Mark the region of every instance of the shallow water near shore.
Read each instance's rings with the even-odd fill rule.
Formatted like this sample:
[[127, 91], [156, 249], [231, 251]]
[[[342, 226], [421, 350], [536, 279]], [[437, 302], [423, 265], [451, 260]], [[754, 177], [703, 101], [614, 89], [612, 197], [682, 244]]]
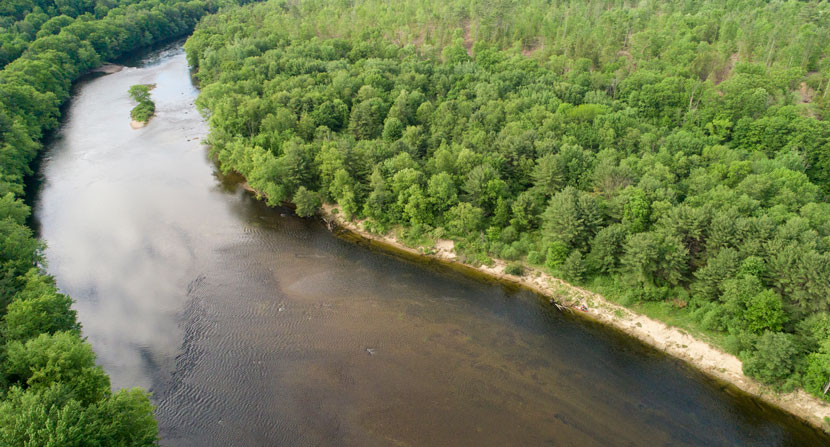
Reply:
[[[794, 445], [826, 445], [829, 438], [793, 418], [712, 381], [672, 359], [604, 327], [559, 313], [533, 293], [466, 276], [445, 268], [379, 252], [333, 236], [320, 222], [295, 218], [288, 209], [270, 209], [242, 189], [235, 178], [220, 176], [201, 142], [208, 130], [192, 104], [198, 92], [191, 82], [180, 42], [127, 62], [137, 66], [81, 82], [42, 164], [35, 210], [41, 236], [47, 243], [48, 270], [74, 299], [84, 330], [116, 388], [142, 386], [152, 391], [164, 446], [280, 445]], [[155, 82], [156, 115], [143, 129], [130, 129], [128, 86]]]

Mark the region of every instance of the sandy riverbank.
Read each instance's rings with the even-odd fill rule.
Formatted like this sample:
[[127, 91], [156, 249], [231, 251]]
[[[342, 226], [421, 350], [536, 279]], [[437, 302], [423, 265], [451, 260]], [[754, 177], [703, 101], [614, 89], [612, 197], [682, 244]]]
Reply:
[[138, 129], [142, 128], [146, 126], [149, 120], [147, 121], [140, 121], [132, 120], [130, 123], [131, 128], [134, 129]]
[[[506, 262], [496, 259], [493, 267], [464, 265], [468, 268], [499, 280], [518, 284], [547, 297], [554, 298], [564, 305], [577, 306], [586, 305], [588, 311], [575, 310], [575, 313], [613, 327], [675, 357], [685, 361], [710, 376], [734, 386], [771, 404], [797, 416], [814, 426], [824, 430], [828, 429], [824, 417], [830, 417], [830, 405], [801, 390], [788, 393], [778, 393], [743, 374], [741, 361], [737, 357], [694, 337], [683, 330], [634, 312], [624, 307], [608, 301], [600, 295], [572, 285], [537, 269], [526, 267], [525, 276], [517, 276], [504, 273]], [[395, 249], [449, 263], [460, 263], [455, 254], [453, 240], [438, 240], [434, 247], [423, 247], [414, 249], [405, 245], [391, 235], [380, 236], [367, 232], [357, 223], [348, 221], [334, 211], [337, 207], [329, 204], [322, 206], [325, 219], [335, 222], [337, 226], [382, 246], [386, 245]]]
[[124, 69], [125, 67], [121, 65], [109, 63], [105, 63], [89, 71], [92, 72], [98, 72], [106, 74], [112, 74], [117, 73]]
[[[434, 247], [410, 248], [392, 235], [377, 235], [364, 230], [360, 222], [346, 221], [335, 205], [325, 204], [321, 209], [325, 220], [381, 248], [389, 248], [449, 264], [462, 265], [466, 269], [503, 281], [519, 285], [568, 306], [586, 306], [588, 311], [574, 310], [575, 314], [603, 323], [636, 338], [649, 345], [684, 361], [713, 378], [731, 385], [768, 403], [784, 410], [823, 430], [829, 429], [825, 418], [830, 418], [830, 404], [814, 397], [802, 390], [786, 393], [779, 393], [743, 374], [741, 361], [736, 357], [675, 327], [671, 327], [662, 322], [634, 312], [624, 307], [611, 302], [599, 295], [568, 283], [537, 269], [526, 267], [522, 277], [504, 273], [506, 262], [496, 259], [492, 267], [463, 264], [458, 260], [451, 240], [437, 240]], [[244, 182], [244, 188], [259, 195], [259, 193]]]

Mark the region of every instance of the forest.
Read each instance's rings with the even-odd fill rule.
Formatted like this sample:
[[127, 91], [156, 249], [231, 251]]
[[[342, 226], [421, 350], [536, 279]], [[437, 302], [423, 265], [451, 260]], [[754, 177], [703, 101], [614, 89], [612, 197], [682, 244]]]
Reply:
[[411, 246], [429, 246], [438, 238], [452, 238], [460, 257], [473, 265], [505, 260], [515, 275], [530, 265], [688, 329], [740, 357], [747, 374], [782, 391], [800, 387], [822, 398], [830, 376], [830, 126], [826, 120], [830, 111], [830, 4], [817, 1], [682, 1], [417, 0], [383, 1], [274, 0], [206, 16], [185, 45], [202, 90], [196, 105], [209, 120], [211, 149], [224, 171], [237, 171], [273, 205], [292, 201], [299, 216], [313, 216], [323, 202], [337, 203], [341, 212], [377, 233], [393, 232]]
[[26, 202], [26, 182], [43, 141], [57, 126], [62, 104], [69, 98], [72, 82], [103, 62], [112, 60], [140, 48], [190, 33], [200, 17], [237, 2], [220, 0], [158, 0], [136, 1], [95, 0], [4, 0], [0, 5], [0, 186], [0, 372], [0, 443], [5, 446], [145, 446], [158, 444], [158, 429], [147, 393], [139, 388], [112, 392], [108, 375], [95, 362], [95, 354], [84, 338], [70, 298], [57, 290], [54, 279], [44, 274], [43, 243], [35, 238], [29, 225], [30, 209]]

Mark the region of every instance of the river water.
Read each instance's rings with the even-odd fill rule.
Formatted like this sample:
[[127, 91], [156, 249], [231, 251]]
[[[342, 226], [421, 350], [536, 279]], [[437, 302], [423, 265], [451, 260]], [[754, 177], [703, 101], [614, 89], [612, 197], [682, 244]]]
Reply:
[[[266, 208], [231, 179], [220, 176], [201, 142], [208, 130], [192, 104], [198, 92], [191, 81], [180, 42], [146, 54], [123, 71], [80, 82], [40, 168], [41, 188], [35, 199], [35, 223], [47, 245], [48, 268], [62, 290], [73, 297], [86, 335], [116, 388], [141, 386], [152, 391], [164, 446], [335, 445], [495, 445], [755, 445], [822, 445], [828, 438], [792, 418], [711, 381], [674, 360], [603, 327], [558, 313], [535, 295], [378, 252], [335, 237], [316, 221], [296, 218], [288, 210]], [[153, 83], [157, 114], [144, 129], [130, 129], [128, 87], [140, 83]]]

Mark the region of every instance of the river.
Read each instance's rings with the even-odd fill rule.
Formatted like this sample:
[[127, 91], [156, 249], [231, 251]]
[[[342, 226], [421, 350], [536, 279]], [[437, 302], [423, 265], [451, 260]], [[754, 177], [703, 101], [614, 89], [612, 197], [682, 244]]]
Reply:
[[[62, 290], [72, 296], [85, 332], [115, 388], [141, 386], [151, 390], [164, 446], [367, 445], [705, 445], [801, 446], [826, 444], [828, 438], [795, 419], [710, 380], [677, 361], [606, 328], [557, 312], [534, 294], [374, 251], [334, 236], [317, 221], [298, 219], [288, 209], [270, 209], [218, 172], [202, 143], [208, 128], [193, 106], [196, 95], [180, 42], [143, 54], [118, 73], [88, 78], [77, 85], [57, 133], [40, 163], [40, 188], [35, 197], [35, 225], [47, 245], [48, 268]], [[152, 93], [158, 113], [144, 129], [130, 129], [128, 87], [139, 83], [158, 84]]]

